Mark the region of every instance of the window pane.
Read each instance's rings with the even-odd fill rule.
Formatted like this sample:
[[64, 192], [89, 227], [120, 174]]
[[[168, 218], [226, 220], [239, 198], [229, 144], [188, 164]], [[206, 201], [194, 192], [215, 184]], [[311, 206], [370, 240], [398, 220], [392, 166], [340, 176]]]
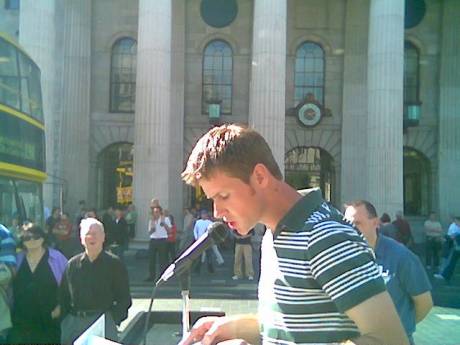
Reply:
[[[323, 90], [324, 88], [324, 53], [322, 49], [318, 44], [311, 42], [304, 42], [297, 50], [295, 64], [295, 76], [294, 81], [295, 85], [295, 104], [297, 105], [306, 95], [309, 92], [313, 93], [315, 97], [320, 103], [324, 104]], [[312, 87], [316, 88], [313, 91]], [[317, 87], [320, 91], [316, 90]]]
[[0, 101], [16, 109], [20, 109], [19, 73], [17, 67], [17, 56], [15, 51], [12, 46], [7, 44], [3, 39], [0, 39]]
[[410, 42], [405, 42], [404, 59], [404, 103], [418, 103], [419, 101], [418, 97], [419, 83], [419, 74], [418, 70], [419, 66], [419, 54], [417, 48], [413, 46]]
[[111, 69], [111, 86], [110, 109], [113, 112], [134, 112], [135, 102], [136, 69], [137, 63], [137, 44], [135, 40], [131, 38], [122, 38], [117, 41], [112, 48]]
[[202, 107], [202, 113], [208, 113], [208, 102], [213, 101], [221, 101], [221, 113], [231, 114], [232, 92], [232, 87], [233, 59], [231, 47], [226, 42], [219, 40], [215, 40], [208, 44], [208, 45], [205, 49], [203, 57], [202, 86], [202, 98], [203, 102]]
[[40, 72], [36, 65], [32, 63], [30, 59], [25, 55], [20, 52], [18, 54], [21, 91], [21, 99], [22, 111], [32, 116], [41, 121], [43, 121], [43, 115], [40, 82]]

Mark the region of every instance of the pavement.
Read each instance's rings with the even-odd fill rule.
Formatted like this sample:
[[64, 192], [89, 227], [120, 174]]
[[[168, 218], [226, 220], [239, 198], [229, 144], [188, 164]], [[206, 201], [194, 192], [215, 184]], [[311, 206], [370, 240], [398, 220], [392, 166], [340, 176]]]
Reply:
[[[254, 255], [254, 264], [256, 275], [254, 280], [232, 280], [233, 272], [233, 254], [229, 247], [221, 251], [225, 260], [224, 266], [215, 266], [215, 273], [208, 273], [204, 264], [200, 275], [192, 274], [190, 293], [192, 311], [224, 312], [228, 315], [257, 312], [257, 306], [258, 256]], [[435, 306], [424, 320], [418, 324], [414, 338], [417, 345], [460, 345], [460, 267], [458, 267], [450, 285], [432, 278], [432, 272], [428, 272], [433, 285], [433, 298]], [[125, 254], [125, 261], [129, 274], [133, 305], [130, 309], [128, 319], [123, 322], [120, 328], [122, 334], [128, 332], [148, 308], [154, 283], [143, 281], [147, 277], [148, 267], [147, 251], [130, 249]], [[173, 278], [157, 290], [152, 310], [160, 316], [162, 312], [171, 311], [181, 313], [182, 303], [179, 283]], [[181, 332], [179, 325], [161, 327], [157, 324], [148, 335], [148, 344], [175, 344], [180, 340], [176, 335]]]

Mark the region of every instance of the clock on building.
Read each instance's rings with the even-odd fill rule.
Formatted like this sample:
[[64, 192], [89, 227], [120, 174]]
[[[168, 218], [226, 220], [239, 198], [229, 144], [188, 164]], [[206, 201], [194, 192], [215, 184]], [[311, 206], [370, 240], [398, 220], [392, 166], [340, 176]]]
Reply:
[[298, 111], [298, 118], [301, 123], [306, 126], [311, 127], [317, 125], [321, 119], [322, 115], [322, 112], [320, 107], [314, 103], [305, 103]]

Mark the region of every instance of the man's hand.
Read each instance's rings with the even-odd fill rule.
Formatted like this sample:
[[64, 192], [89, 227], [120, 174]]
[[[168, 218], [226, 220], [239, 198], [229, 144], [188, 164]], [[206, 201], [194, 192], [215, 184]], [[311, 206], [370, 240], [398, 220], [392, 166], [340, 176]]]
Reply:
[[51, 318], [54, 319], [58, 319], [61, 314], [61, 310], [60, 305], [58, 305], [52, 310], [51, 314]]
[[[197, 342], [201, 342], [204, 344], [202, 341], [206, 334], [216, 322], [220, 319], [225, 319], [225, 317], [213, 317], [209, 316], [207, 317], [203, 317], [198, 320], [193, 326], [190, 332], [187, 337], [182, 340], [178, 345], [189, 345], [193, 344]], [[230, 337], [226, 339], [231, 339]]]
[[198, 320], [193, 327], [189, 334], [179, 345], [191, 345], [198, 342], [204, 345], [213, 345], [222, 343], [225, 344], [259, 344], [259, 324], [256, 316], [252, 315], [237, 315], [239, 316], [225, 317], [205, 317]]

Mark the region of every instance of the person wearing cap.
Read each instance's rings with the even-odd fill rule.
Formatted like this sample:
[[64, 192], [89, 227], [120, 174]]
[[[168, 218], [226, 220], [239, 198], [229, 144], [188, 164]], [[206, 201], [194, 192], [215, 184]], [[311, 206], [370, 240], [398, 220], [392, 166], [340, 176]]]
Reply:
[[128, 310], [132, 303], [129, 287], [129, 283], [127, 271], [124, 265], [118, 257], [108, 252], [103, 250], [105, 235], [103, 224], [94, 218], [88, 218], [81, 221], [81, 242], [85, 249], [83, 253], [77, 255], [70, 259], [63, 277], [63, 281], [60, 291], [60, 302], [63, 319], [61, 323], [61, 344], [71, 344], [93, 323], [103, 314], [105, 315], [105, 337], [114, 341], [118, 341], [117, 327], [127, 316]]

